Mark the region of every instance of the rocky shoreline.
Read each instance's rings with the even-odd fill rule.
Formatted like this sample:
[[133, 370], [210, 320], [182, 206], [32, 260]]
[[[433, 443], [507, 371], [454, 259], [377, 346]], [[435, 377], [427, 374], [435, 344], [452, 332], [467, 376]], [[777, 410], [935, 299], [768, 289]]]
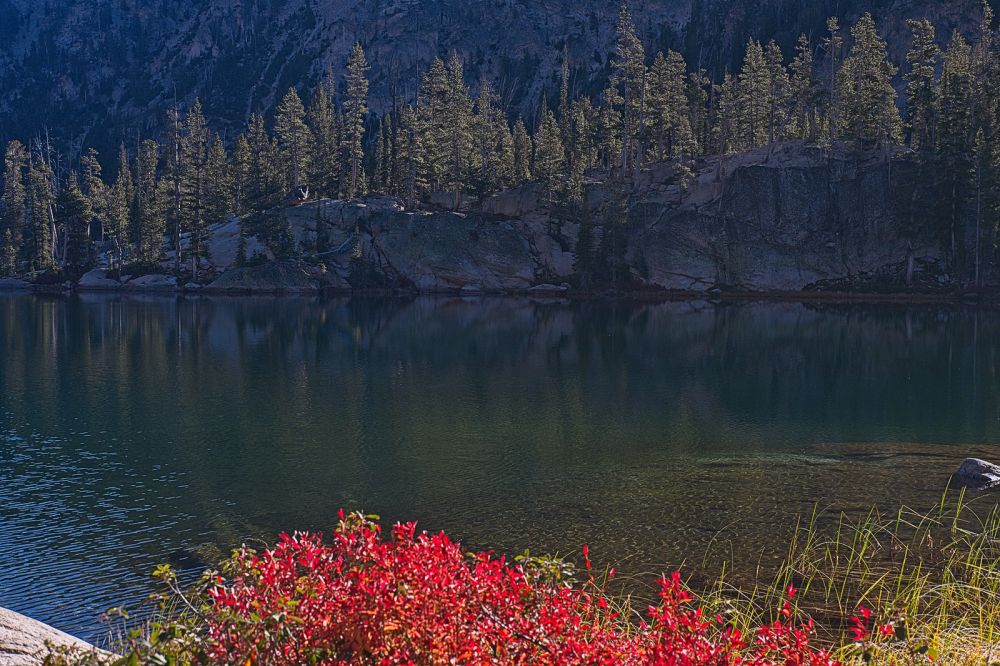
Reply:
[[84, 641], [36, 620], [0, 607], [0, 664], [7, 666], [37, 666], [44, 663], [47, 656], [51, 653], [71, 653], [77, 655], [93, 657], [93, 663], [99, 663], [114, 656]]
[[[528, 184], [479, 201], [466, 201], [458, 211], [436, 206], [434, 197], [418, 210], [407, 210], [396, 197], [376, 196], [360, 201], [322, 200], [283, 211], [300, 258], [277, 262], [253, 236], [244, 240], [248, 265], [239, 263], [240, 223], [236, 218], [210, 228], [206, 254], [192, 276], [181, 240], [183, 278], [176, 277], [174, 252], [168, 250], [158, 272], [121, 276], [98, 267], [77, 281], [40, 284], [0, 278], [0, 288], [49, 292], [92, 291], [241, 295], [401, 294], [506, 295], [584, 298], [825, 300], [844, 301], [994, 301], [1000, 291], [995, 285], [969, 290], [964, 279], [950, 273], [946, 253], [932, 231], [915, 228], [902, 212], [910, 195], [912, 155], [901, 148], [891, 155], [846, 144], [826, 147], [790, 142], [733, 156], [704, 160], [683, 191], [672, 164], [654, 165], [623, 185], [600, 173], [587, 174], [588, 248], [580, 247], [582, 217], [552, 204], [539, 184]], [[608, 280], [607, 261], [617, 256], [614, 282]], [[316, 250], [319, 236], [325, 239], [324, 249]], [[604, 276], [592, 264], [604, 266]]]

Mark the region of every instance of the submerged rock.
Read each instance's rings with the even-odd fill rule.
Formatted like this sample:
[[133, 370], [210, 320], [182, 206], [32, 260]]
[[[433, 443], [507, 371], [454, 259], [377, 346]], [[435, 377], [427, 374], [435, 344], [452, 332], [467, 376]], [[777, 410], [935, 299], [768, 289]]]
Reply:
[[954, 483], [976, 489], [986, 489], [1000, 485], [1000, 466], [977, 458], [969, 458], [962, 463], [953, 478]]
[[78, 654], [95, 656], [93, 660], [85, 663], [101, 663], [103, 659], [110, 661], [112, 655], [99, 650], [89, 643], [20, 614], [0, 607], [0, 664], [7, 666], [33, 666], [42, 664], [52, 648], [59, 650], [70, 650]]

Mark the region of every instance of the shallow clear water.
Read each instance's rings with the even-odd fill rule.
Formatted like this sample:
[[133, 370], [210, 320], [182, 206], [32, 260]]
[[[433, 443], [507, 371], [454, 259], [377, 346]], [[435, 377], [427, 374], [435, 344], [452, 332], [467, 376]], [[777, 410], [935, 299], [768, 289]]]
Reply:
[[246, 539], [272, 540], [279, 530], [330, 528], [340, 507], [378, 512], [387, 520], [415, 519], [428, 529], [445, 529], [471, 547], [567, 553], [588, 542], [597, 560], [637, 574], [683, 563], [697, 567], [706, 552], [733, 554], [748, 565], [780, 556], [796, 516], [819, 507], [861, 512], [873, 504], [931, 506], [959, 461], [967, 455], [1000, 456], [1000, 313], [941, 306], [546, 302], [512, 299], [188, 299], [91, 295], [67, 298], [0, 295], [0, 604], [89, 638], [105, 631], [97, 619], [107, 606], [138, 603], [153, 587], [147, 575], [159, 561], [193, 569]]

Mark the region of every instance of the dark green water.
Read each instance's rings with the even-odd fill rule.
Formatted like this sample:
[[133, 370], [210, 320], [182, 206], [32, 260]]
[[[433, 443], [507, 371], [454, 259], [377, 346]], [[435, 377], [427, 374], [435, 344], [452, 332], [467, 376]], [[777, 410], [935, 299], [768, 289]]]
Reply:
[[0, 604], [91, 638], [103, 630], [97, 618], [109, 606], [138, 601], [151, 590], [147, 575], [158, 561], [198, 567], [194, 556], [293, 529], [329, 529], [340, 506], [380, 513], [388, 520], [415, 519], [428, 529], [445, 529], [471, 547], [568, 553], [587, 542], [597, 559], [633, 573], [700, 561], [706, 550], [734, 554], [747, 565], [779, 556], [797, 515], [819, 506], [860, 512], [872, 504], [929, 506], [937, 499], [958, 462], [967, 455], [1000, 456], [1000, 313], [951, 307], [561, 303], [508, 299], [333, 300], [177, 299], [106, 296], [59, 298], [0, 295]]

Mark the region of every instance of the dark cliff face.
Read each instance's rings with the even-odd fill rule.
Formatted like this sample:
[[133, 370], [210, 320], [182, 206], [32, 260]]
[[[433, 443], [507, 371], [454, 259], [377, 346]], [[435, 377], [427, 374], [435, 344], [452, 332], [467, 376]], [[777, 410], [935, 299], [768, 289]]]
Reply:
[[[498, 83], [512, 111], [532, 116], [541, 94], [555, 95], [563, 44], [570, 46], [575, 93], [598, 91], [608, 71], [607, 55], [613, 42], [618, 0], [275, 0], [0, 0], [0, 141], [33, 135], [47, 128], [60, 143], [75, 147], [85, 143], [106, 149], [124, 139], [156, 131], [176, 98], [182, 105], [200, 96], [215, 127], [238, 129], [251, 111], [268, 109], [290, 85], [307, 91], [329, 68], [339, 75], [353, 41], [361, 40], [372, 63], [372, 109], [389, 109], [394, 98], [411, 98], [420, 73], [434, 56], [456, 50], [463, 56], [470, 83], [487, 76]], [[825, 17], [837, 14], [847, 26], [863, 11], [873, 11], [889, 37], [894, 57], [901, 62], [908, 38], [904, 18], [929, 15], [945, 38], [955, 27], [969, 32], [979, 19], [979, 0], [810, 0], [631, 0], [632, 12], [649, 51], [670, 48], [684, 52], [690, 64], [717, 73], [738, 66], [747, 38], [776, 39], [788, 54], [801, 31], [821, 39]]]

